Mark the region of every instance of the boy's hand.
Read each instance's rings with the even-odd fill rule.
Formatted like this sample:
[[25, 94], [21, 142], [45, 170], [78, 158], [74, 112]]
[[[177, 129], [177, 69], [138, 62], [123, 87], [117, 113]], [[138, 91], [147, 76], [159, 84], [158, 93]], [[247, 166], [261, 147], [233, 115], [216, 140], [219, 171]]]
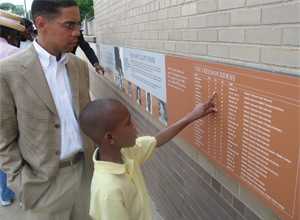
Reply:
[[216, 110], [214, 103], [212, 103], [216, 96], [216, 92], [214, 92], [210, 98], [209, 98], [207, 102], [198, 104], [190, 114], [191, 120], [192, 121], [199, 119], [213, 112], [217, 112], [217, 108]]
[[160, 147], [161, 146], [172, 139], [175, 136], [190, 123], [205, 116], [210, 113], [215, 112], [217, 112], [217, 110], [212, 102], [216, 96], [216, 92], [213, 93], [213, 94], [206, 103], [202, 103], [197, 105], [192, 112], [187, 115], [169, 127], [168, 127], [160, 132], [155, 136], [157, 143], [156, 147]]

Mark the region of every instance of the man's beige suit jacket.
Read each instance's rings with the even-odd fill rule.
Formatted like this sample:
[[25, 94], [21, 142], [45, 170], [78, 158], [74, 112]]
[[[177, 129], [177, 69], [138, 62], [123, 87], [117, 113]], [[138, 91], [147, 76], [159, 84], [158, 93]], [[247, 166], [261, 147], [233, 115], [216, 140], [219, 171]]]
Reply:
[[[25, 210], [31, 208], [47, 188], [56, 175], [60, 161], [61, 139], [60, 120], [46, 78], [34, 47], [32, 45], [27, 49], [17, 53], [0, 61], [0, 163], [0, 167], [7, 175], [8, 186], [18, 195], [22, 196], [23, 205]], [[87, 63], [72, 54], [67, 54], [69, 61], [66, 65], [72, 92], [74, 108], [77, 119], [80, 111], [90, 100], [89, 91], [89, 73]], [[91, 175], [93, 170], [92, 158], [92, 154], [94, 150], [94, 146], [91, 140], [81, 133], [84, 144], [85, 156]]]

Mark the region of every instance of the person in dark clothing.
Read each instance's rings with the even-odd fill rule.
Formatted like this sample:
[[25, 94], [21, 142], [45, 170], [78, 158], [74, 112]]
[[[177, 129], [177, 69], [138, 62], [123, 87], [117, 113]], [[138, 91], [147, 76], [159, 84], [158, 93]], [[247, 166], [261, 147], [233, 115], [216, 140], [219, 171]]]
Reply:
[[78, 46], [78, 44], [83, 51], [89, 60], [90, 62], [93, 66], [98, 74], [100, 74], [100, 70], [104, 75], [104, 68], [99, 65], [99, 61], [95, 53], [91, 47], [90, 47], [88, 42], [85, 41], [83, 35], [82, 30], [80, 30], [80, 36], [78, 37], [78, 41], [76, 46], [73, 48], [72, 53], [75, 54]]
[[25, 26], [25, 31], [20, 34], [20, 40], [25, 42], [25, 41], [29, 40], [29, 41], [33, 42], [34, 39], [33, 39], [32, 35], [34, 30], [33, 23], [30, 19], [24, 18], [22, 18], [21, 23], [21, 25]]
[[30, 20], [26, 18], [22, 18], [21, 23], [21, 25], [25, 26], [25, 31], [21, 32], [20, 35], [20, 39], [18, 43], [19, 43], [18, 47], [22, 50], [28, 48], [32, 43], [34, 39], [32, 36], [34, 31], [33, 22]]

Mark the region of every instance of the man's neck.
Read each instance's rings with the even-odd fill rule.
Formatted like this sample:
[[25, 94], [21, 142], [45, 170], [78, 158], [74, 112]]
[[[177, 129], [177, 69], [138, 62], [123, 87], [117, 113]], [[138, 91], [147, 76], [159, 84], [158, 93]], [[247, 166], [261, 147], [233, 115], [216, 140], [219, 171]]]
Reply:
[[43, 48], [50, 54], [56, 57], [56, 60], [59, 61], [61, 57], [61, 53], [57, 53], [53, 51], [46, 47], [46, 43], [45, 45], [43, 41], [41, 38], [37, 38], [36, 41], [39, 45]]

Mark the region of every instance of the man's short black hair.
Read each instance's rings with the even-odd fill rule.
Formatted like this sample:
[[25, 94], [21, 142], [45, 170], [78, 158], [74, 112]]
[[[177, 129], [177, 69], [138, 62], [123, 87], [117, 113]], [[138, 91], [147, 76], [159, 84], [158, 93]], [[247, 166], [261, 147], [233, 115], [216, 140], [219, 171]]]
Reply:
[[43, 16], [45, 18], [49, 20], [53, 20], [58, 16], [59, 16], [61, 12], [61, 8], [76, 6], [77, 6], [77, 2], [74, 0], [34, 0], [32, 4], [31, 10], [32, 16], [34, 23], [36, 22], [36, 18], [39, 16]]

